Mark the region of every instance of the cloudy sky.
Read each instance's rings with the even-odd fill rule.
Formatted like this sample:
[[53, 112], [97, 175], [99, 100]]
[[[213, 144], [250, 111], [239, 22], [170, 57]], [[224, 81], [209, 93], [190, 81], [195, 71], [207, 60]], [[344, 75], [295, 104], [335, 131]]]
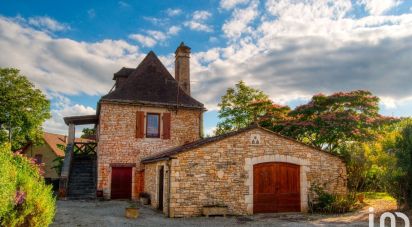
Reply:
[[366, 89], [381, 97], [381, 114], [396, 116], [412, 116], [412, 0], [222, 0], [198, 1], [186, 0], [164, 1], [72, 1], [0, 0], [0, 67], [17, 67], [38, 87], [44, 91], [51, 100], [53, 117], [44, 124], [45, 131], [66, 133], [67, 129], [62, 120], [63, 116], [94, 114], [98, 99], [113, 87], [112, 75], [123, 66], [135, 68], [149, 50], [155, 51], [169, 70], [173, 73], [173, 53], [178, 44], [183, 41], [192, 48], [191, 71], [193, 96], [206, 105], [209, 111], [205, 115], [205, 128], [207, 132], [212, 131], [217, 122], [217, 104], [227, 88], [240, 80], [267, 93], [276, 102], [294, 107], [307, 101], [313, 94], [321, 92], [326, 93], [359, 89]]

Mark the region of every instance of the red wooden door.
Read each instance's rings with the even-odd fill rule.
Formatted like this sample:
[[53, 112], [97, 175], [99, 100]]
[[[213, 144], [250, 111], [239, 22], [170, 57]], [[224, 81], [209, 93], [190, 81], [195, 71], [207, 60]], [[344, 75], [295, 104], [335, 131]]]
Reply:
[[132, 167], [112, 167], [111, 189], [111, 199], [129, 199], [131, 198], [132, 188]]
[[290, 212], [296, 212], [300, 211], [300, 191], [299, 166], [287, 163], [264, 163], [260, 164], [254, 165], [254, 193], [253, 197], [254, 205], [254, 213]]

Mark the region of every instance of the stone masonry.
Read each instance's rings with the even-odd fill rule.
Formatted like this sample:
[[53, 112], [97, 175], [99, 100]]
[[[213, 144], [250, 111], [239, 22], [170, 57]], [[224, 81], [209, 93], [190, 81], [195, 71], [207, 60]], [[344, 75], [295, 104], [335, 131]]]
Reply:
[[[101, 103], [99, 122], [98, 149], [98, 157], [97, 161], [98, 167], [98, 177], [97, 190], [102, 190], [105, 198], [110, 199], [111, 165], [128, 165], [133, 166], [132, 198], [137, 200], [137, 172], [143, 169], [140, 164], [140, 160], [145, 157], [161, 151], [168, 148], [178, 146], [188, 142], [191, 142], [200, 138], [200, 123], [202, 110], [190, 109], [178, 109], [178, 110], [159, 107], [151, 107], [128, 104], [114, 103], [105, 101]], [[139, 139], [135, 137], [136, 133], [136, 111], [140, 111], [164, 114], [162, 113], [171, 112], [171, 138], [166, 140], [161, 138], [145, 138]], [[161, 123], [161, 134], [162, 136], [162, 121]]]
[[[174, 155], [169, 162], [171, 174], [170, 203], [170, 217], [180, 217], [199, 216], [204, 205], [224, 204], [228, 206], [229, 214], [248, 215], [253, 213], [253, 165], [266, 162], [285, 162], [300, 165], [300, 175], [301, 211], [307, 211], [308, 192], [311, 184], [317, 183], [326, 186], [326, 191], [342, 194], [346, 192], [346, 168], [344, 162], [338, 157], [310, 147], [259, 128], [255, 128], [245, 132], [183, 152]], [[159, 165], [167, 165], [166, 161], [146, 164], [145, 188], [152, 196], [152, 206], [157, 207], [157, 200], [156, 196], [157, 190], [157, 170]], [[260, 144], [252, 144], [251, 138], [257, 134], [260, 138]], [[168, 200], [164, 199], [166, 207]], [[167, 209], [163, 212], [167, 214]]]

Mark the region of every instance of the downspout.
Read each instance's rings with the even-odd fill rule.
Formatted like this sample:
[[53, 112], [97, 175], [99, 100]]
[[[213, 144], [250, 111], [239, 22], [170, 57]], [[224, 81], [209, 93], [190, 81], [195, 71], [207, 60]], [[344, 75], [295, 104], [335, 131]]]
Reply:
[[200, 126], [199, 133], [199, 137], [200, 139], [204, 138], [204, 134], [203, 129], [204, 131], [203, 118], [203, 111], [200, 112], [199, 121], [200, 121], [199, 124], [200, 122], [199, 128]]

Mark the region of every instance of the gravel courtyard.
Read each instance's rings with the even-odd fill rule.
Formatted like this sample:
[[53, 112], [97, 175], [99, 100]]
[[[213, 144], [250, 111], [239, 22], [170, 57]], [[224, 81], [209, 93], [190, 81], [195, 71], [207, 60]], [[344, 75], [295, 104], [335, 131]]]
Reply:
[[218, 217], [176, 218], [172, 219], [164, 217], [162, 214], [147, 207], [140, 207], [140, 216], [136, 219], [128, 219], [124, 217], [124, 209], [131, 204], [127, 201], [57, 201], [57, 212], [53, 226], [164, 226], [240, 226], [333, 226], [368, 226], [367, 217], [368, 214], [363, 210], [356, 213], [342, 216], [335, 216], [300, 214], [262, 214], [250, 216], [240, 216]]

